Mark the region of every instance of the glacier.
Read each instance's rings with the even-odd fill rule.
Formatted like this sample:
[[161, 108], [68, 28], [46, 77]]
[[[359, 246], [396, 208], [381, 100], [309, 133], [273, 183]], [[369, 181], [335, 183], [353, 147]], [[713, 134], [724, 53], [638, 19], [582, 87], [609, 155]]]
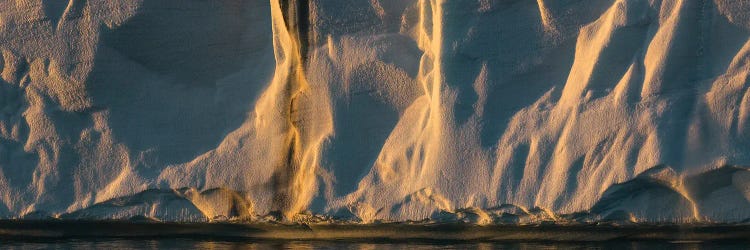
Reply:
[[592, 222], [606, 221], [689, 223], [699, 222], [738, 223], [750, 220], [750, 167], [750, 126], [750, 1], [740, 0], [264, 0], [72, 0], [66, 1], [0, 0], [0, 218], [29, 220], [51, 218], [96, 220], [129, 219], [199, 222], [232, 220], [330, 222], [426, 221], [479, 223]]

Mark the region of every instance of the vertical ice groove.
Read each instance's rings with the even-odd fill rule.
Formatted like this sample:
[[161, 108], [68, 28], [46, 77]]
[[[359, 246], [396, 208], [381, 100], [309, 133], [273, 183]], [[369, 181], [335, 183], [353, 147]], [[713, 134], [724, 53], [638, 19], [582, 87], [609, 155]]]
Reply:
[[[429, 25], [426, 23], [422, 26], [420, 38], [424, 43], [422, 49], [424, 52], [423, 58], [429, 66], [424, 64], [420, 66], [419, 82], [423, 84], [425, 93], [429, 101], [429, 111], [425, 119], [427, 122], [425, 131], [428, 137], [422, 139], [420, 143], [425, 149], [425, 157], [436, 156], [440, 154], [440, 138], [443, 134], [442, 120], [444, 116], [441, 109], [441, 94], [443, 81], [442, 74], [441, 59], [443, 35], [442, 33], [443, 21], [443, 13], [442, 6], [445, 0], [422, 0], [423, 22], [429, 20]], [[420, 176], [423, 176], [428, 169], [430, 165], [424, 165], [420, 167], [421, 171]], [[426, 158], [423, 160], [428, 161], [433, 159]], [[430, 14], [424, 11], [430, 9]], [[430, 162], [424, 162], [431, 165]]]
[[[272, 85], [257, 105], [258, 120], [256, 124], [260, 131], [269, 129], [281, 135], [284, 145], [283, 152], [279, 152], [281, 156], [275, 166], [271, 182], [273, 193], [271, 209], [282, 213], [285, 217], [289, 218], [304, 208], [306, 202], [305, 191], [315, 178], [310, 176], [312, 164], [303, 164], [304, 147], [300, 129], [300, 96], [309, 88], [304, 71], [305, 60], [308, 43], [307, 30], [308, 24], [307, 7], [309, 3], [305, 0], [271, 0], [273, 41], [277, 66]], [[280, 119], [274, 119], [278, 123], [266, 124], [265, 114], [270, 117], [280, 115]]]
[[434, 120], [438, 115], [436, 107], [439, 103], [439, 85], [438, 81], [439, 73], [438, 65], [439, 59], [439, 32], [435, 32], [439, 29], [440, 20], [435, 6], [436, 0], [419, 0], [418, 46], [423, 52], [420, 62], [417, 79], [423, 90], [422, 102], [412, 106], [413, 112], [406, 112], [407, 119], [402, 118], [400, 124], [395, 128], [388, 141], [381, 151], [380, 155], [381, 167], [380, 171], [387, 175], [390, 171], [383, 171], [387, 169], [394, 169], [397, 175], [402, 175], [408, 187], [403, 190], [398, 196], [406, 196], [422, 188], [425, 184], [426, 164], [431, 153], [428, 148], [436, 143], [427, 142], [432, 138], [435, 124]]
[[553, 24], [553, 19], [552, 15], [545, 2], [545, 0], [537, 0], [537, 4], [541, 19], [543, 27], [546, 32], [551, 32], [555, 33], [557, 32], [554, 22]]
[[[443, 147], [443, 139], [446, 135], [444, 127], [444, 117], [442, 103], [443, 80], [441, 67], [443, 11], [444, 0], [420, 0], [418, 4], [419, 16], [416, 32], [417, 45], [422, 52], [416, 81], [422, 88], [422, 94], [404, 113], [384, 144], [374, 165], [375, 179], [366, 179], [356, 193], [369, 197], [364, 199], [372, 200], [375, 207], [391, 207], [393, 211], [385, 215], [389, 219], [402, 220], [412, 218], [425, 218], [434, 207], [450, 210], [452, 205], [442, 197], [441, 190], [436, 186], [440, 173], [441, 159], [445, 157]], [[374, 189], [385, 188], [390, 194], [375, 193]], [[407, 202], [394, 208], [393, 203]]]

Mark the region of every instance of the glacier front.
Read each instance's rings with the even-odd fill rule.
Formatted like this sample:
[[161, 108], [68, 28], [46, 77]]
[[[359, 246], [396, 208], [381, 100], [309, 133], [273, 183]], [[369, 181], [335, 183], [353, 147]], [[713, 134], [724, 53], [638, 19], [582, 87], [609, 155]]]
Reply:
[[72, 0], [66, 1], [0, 0], [0, 219], [140, 219], [171, 221], [275, 220], [288, 221], [344, 220], [365, 223], [381, 221], [458, 221], [482, 224], [550, 221], [711, 222], [742, 222], [750, 218], [750, 167], [750, 130], [750, 2], [742, 0], [262, 0]]

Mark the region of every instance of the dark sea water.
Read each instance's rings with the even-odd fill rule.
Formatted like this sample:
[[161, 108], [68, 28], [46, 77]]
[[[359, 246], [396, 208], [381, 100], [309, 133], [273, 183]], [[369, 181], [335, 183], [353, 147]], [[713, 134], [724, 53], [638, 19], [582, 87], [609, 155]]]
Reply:
[[409, 250], [432, 249], [655, 249], [659, 250], [674, 249], [750, 249], [750, 242], [735, 241], [727, 242], [687, 242], [651, 241], [618, 241], [567, 243], [553, 242], [443, 242], [438, 241], [424, 242], [362, 242], [340, 241], [257, 241], [175, 238], [145, 239], [88, 238], [84, 239], [44, 240], [25, 239], [21, 240], [3, 240], [1, 249], [356, 249], [360, 250], [381, 249], [404, 249]]
[[418, 250], [423, 249], [654, 249], [658, 250], [677, 249], [750, 249], [750, 225], [565, 225], [500, 225], [484, 226], [461, 224], [406, 224], [402, 223], [365, 225], [353, 224], [318, 225], [314, 224], [226, 223], [179, 223], [112, 221], [0, 221], [0, 249], [359, 249], [363, 250], [388, 249]]

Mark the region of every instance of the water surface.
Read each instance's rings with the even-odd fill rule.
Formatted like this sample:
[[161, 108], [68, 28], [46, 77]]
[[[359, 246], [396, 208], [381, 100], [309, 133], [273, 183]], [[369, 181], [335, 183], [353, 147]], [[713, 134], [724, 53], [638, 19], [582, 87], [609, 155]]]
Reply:
[[657, 249], [661, 250], [672, 249], [748, 249], [750, 242], [736, 241], [714, 242], [686, 241], [617, 241], [595, 242], [450, 242], [432, 241], [410, 242], [390, 242], [386, 240], [366, 242], [348, 241], [267, 241], [215, 239], [175, 238], [134, 239], [118, 238], [85, 238], [81, 239], [46, 240], [41, 239], [5, 240], [2, 244], [2, 249], [68, 249], [73, 248], [94, 249], [406, 249], [410, 250], [433, 249]]

